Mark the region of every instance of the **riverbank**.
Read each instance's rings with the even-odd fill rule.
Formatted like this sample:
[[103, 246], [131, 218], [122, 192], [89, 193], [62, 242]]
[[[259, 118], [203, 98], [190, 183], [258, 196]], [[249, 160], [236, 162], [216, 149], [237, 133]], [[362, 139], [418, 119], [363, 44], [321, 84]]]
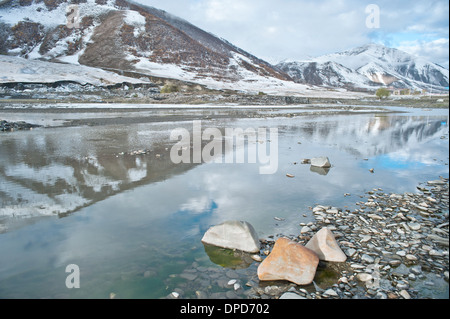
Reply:
[[188, 105], [192, 107], [201, 106], [210, 107], [226, 105], [241, 106], [290, 106], [301, 105], [356, 106], [360, 105], [367, 106], [391, 106], [425, 108], [449, 108], [449, 95], [428, 95], [392, 96], [380, 100], [373, 94], [330, 89], [318, 91], [310, 90], [306, 93], [290, 92], [283, 94], [248, 93], [228, 90], [209, 90], [204, 88], [179, 86], [175, 91], [165, 92], [154, 85], [138, 85], [126, 84], [116, 85], [108, 88], [98, 87], [85, 87], [74, 84], [63, 83], [55, 87], [43, 84], [17, 84], [0, 85], [0, 109], [7, 107], [19, 107], [26, 108], [33, 104], [43, 108], [56, 104], [93, 104], [104, 105], [113, 107], [118, 104], [153, 105]]
[[[420, 193], [390, 194], [384, 193], [382, 189], [375, 189], [361, 196], [361, 201], [356, 203], [360, 208], [352, 210], [320, 205], [315, 206], [309, 213], [315, 215], [315, 221], [308, 224], [302, 224], [301, 235], [290, 239], [304, 245], [308, 242], [317, 231], [325, 227], [333, 232], [341, 248], [347, 256], [347, 262], [341, 263], [321, 262], [315, 281], [329, 281], [329, 286], [320, 287], [315, 283], [307, 289], [287, 283], [272, 283], [264, 288], [257, 286], [251, 288], [248, 294], [249, 298], [293, 298], [320, 299], [324, 298], [347, 299], [373, 298], [378, 299], [399, 299], [448, 298], [449, 262], [449, 213], [448, 178], [441, 178], [416, 187]], [[268, 254], [272, 249], [276, 239], [286, 236], [279, 234], [271, 238], [262, 240], [263, 248], [263, 256]]]
[[375, 114], [404, 113], [406, 108], [399, 108], [382, 106], [358, 105], [334, 105], [330, 104], [310, 105], [279, 105], [275, 106], [241, 105], [199, 105], [195, 106], [175, 104], [109, 104], [104, 103], [76, 104], [65, 103], [47, 104], [16, 104], [4, 105], [0, 104], [0, 112], [2, 119], [12, 122], [24, 121], [42, 127], [65, 127], [88, 126], [121, 125], [132, 125], [150, 123], [173, 122], [181, 122], [199, 120], [211, 120], [218, 121], [222, 120], [291, 118], [302, 116], [322, 116]]
[[0, 120], [0, 132], [11, 132], [21, 130], [31, 130], [34, 128], [40, 127], [40, 125], [33, 124], [27, 123], [23, 121], [15, 122], [9, 122], [5, 120]]
[[[224, 268], [205, 267], [195, 262], [178, 276], [173, 276], [167, 283], [178, 278], [186, 281], [165, 298], [171, 299], [186, 298], [211, 299], [400, 299], [447, 299], [449, 295], [449, 212], [448, 179], [441, 177], [437, 180], [429, 181], [417, 186], [418, 193], [389, 194], [378, 188], [360, 196], [361, 201], [355, 203], [359, 208], [351, 210], [318, 204], [303, 215], [314, 215], [315, 222], [301, 224], [299, 236], [274, 235], [260, 240], [261, 250], [259, 256], [236, 251], [227, 250], [206, 245], [205, 250], [212, 262], [219, 264]], [[340, 247], [348, 258], [342, 263], [320, 261], [313, 283], [304, 287], [285, 281], [260, 281], [256, 273], [259, 265], [271, 252], [277, 239], [285, 237], [304, 246], [313, 237], [315, 233], [325, 227], [332, 231]], [[225, 292], [208, 292], [225, 289]]]
[[[416, 198], [415, 184], [448, 175], [448, 110], [427, 110], [415, 109], [393, 114], [390, 107], [383, 110], [373, 107], [353, 112], [342, 109], [313, 109], [309, 106], [287, 108], [258, 107], [190, 108], [147, 110], [79, 110], [69, 109], [2, 112], [2, 118], [14, 123], [22, 120], [43, 125], [46, 129], [2, 134], [2, 200], [5, 216], [0, 222], [2, 235], [2, 254], [11, 256], [7, 264], [11, 274], [2, 274], [0, 295], [4, 297], [91, 298], [159, 298], [163, 297], [194, 298], [278, 298], [289, 292], [285, 297], [324, 298], [403, 298], [400, 293], [405, 290], [411, 298], [439, 298], [449, 290], [444, 273], [449, 270], [447, 249], [432, 242], [428, 234], [446, 237], [432, 229], [448, 230], [447, 219], [434, 220], [439, 212], [430, 213], [431, 222], [412, 205], [406, 213], [408, 195], [416, 205], [434, 209], [427, 197], [433, 197], [431, 184], [424, 186], [431, 194]], [[298, 286], [285, 282], [259, 282], [257, 275], [258, 261], [232, 253], [205, 249], [199, 240], [209, 226], [235, 219], [249, 220], [263, 237], [264, 248], [258, 256], [263, 260], [277, 238], [287, 236], [303, 244], [324, 226], [331, 227], [345, 253], [357, 252], [344, 263], [320, 263], [314, 285]], [[169, 133], [176, 127], [191, 127], [190, 119], [205, 119], [204, 127], [226, 128], [279, 127], [279, 173], [273, 176], [260, 176], [252, 165], [173, 165], [169, 157]], [[66, 291], [62, 278], [55, 281], [55, 273], [65, 275], [64, 266], [70, 263], [81, 265], [83, 287], [76, 291]], [[333, 166], [327, 175], [318, 174], [307, 165], [299, 165], [301, 158], [328, 155]], [[17, 238], [21, 238], [22, 248], [42, 233], [48, 233], [49, 226], [59, 234], [45, 242], [45, 252], [33, 246], [34, 255], [17, 249]], [[42, 261], [60, 259], [62, 245], [76, 252], [76, 257], [63, 260], [62, 266], [55, 270]], [[37, 219], [17, 217], [16, 211], [30, 212], [30, 206], [38, 213], [54, 214], [54, 218]], [[374, 286], [378, 270], [381, 288], [367, 288], [367, 282]], [[29, 270], [29, 280], [22, 282], [19, 275]], [[413, 232], [425, 237], [417, 239], [407, 231], [403, 223]], [[403, 200], [395, 204], [393, 193], [400, 194]], [[418, 260], [410, 264], [407, 255], [414, 255]], [[448, 211], [448, 198], [442, 209], [443, 215]], [[139, 156], [135, 150], [153, 150]], [[393, 216], [400, 211], [407, 220]], [[377, 186], [372, 194], [360, 194]], [[410, 270], [413, 266], [420, 266], [416, 274]], [[369, 214], [386, 218], [372, 220]], [[215, 120], [220, 116], [237, 120]], [[133, 203], [133, 214], [129, 214], [129, 203]], [[84, 238], [90, 239], [88, 247], [84, 245]], [[372, 236], [367, 243], [361, 236]], [[421, 241], [405, 248], [413, 240]], [[384, 228], [394, 232], [385, 235]], [[24, 259], [23, 265], [14, 261]], [[34, 260], [36, 253], [43, 257]], [[369, 265], [380, 265], [377, 270]], [[409, 287], [401, 286], [407, 280]]]

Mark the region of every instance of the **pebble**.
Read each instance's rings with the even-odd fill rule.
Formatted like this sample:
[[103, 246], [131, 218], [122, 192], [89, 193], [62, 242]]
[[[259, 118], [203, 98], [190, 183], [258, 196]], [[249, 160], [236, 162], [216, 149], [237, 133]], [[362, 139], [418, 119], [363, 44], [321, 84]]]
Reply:
[[438, 251], [433, 249], [429, 251], [429, 255], [432, 256], [439, 257], [443, 256], [443, 253], [440, 251]]
[[401, 261], [399, 260], [391, 260], [390, 259], [389, 264], [394, 267], [401, 265]]
[[346, 250], [345, 253], [348, 257], [353, 257], [356, 253], [357, 252], [356, 249], [350, 248]]
[[361, 240], [362, 243], [365, 243], [371, 240], [372, 238], [371, 236], [367, 235], [368, 236], [363, 236], [363, 238]]
[[422, 270], [420, 266], [415, 266], [410, 268], [410, 272], [416, 275], [420, 275], [422, 272]]
[[361, 260], [369, 264], [370, 264], [374, 263], [375, 259], [372, 257], [366, 254], [363, 254], [361, 258]]
[[412, 261], [417, 261], [418, 259], [415, 255], [409, 254], [407, 254], [406, 257], [407, 260]]
[[305, 297], [301, 296], [298, 294], [291, 292], [287, 292], [283, 294], [279, 299], [306, 299]]
[[409, 284], [407, 283], [401, 282], [397, 284], [396, 288], [400, 290], [405, 290], [409, 288]]
[[373, 279], [372, 275], [366, 273], [362, 273], [357, 275], [358, 280], [362, 282], [366, 282], [371, 280]]
[[332, 297], [339, 297], [338, 293], [334, 290], [330, 288], [331, 289], [326, 290], [323, 294], [324, 295]]
[[305, 226], [301, 229], [300, 233], [302, 234], [307, 233], [311, 231], [311, 228], [309, 226]]
[[256, 255], [251, 255], [251, 258], [256, 261], [258, 262], [262, 262], [263, 259], [262, 258], [260, 255], [258, 255], [254, 254]]
[[351, 268], [356, 269], [365, 269], [366, 267], [362, 265], [358, 264], [351, 264], [351, 266], [350, 264]]
[[411, 230], [416, 231], [420, 230], [421, 229], [421, 225], [417, 223], [409, 223], [408, 225]]
[[232, 286], [237, 283], [237, 280], [235, 279], [228, 281], [227, 285], [230, 286]]
[[339, 213], [339, 210], [335, 208], [330, 209], [326, 210], [326, 213], [329, 214], [335, 215]]
[[405, 299], [411, 299], [411, 297], [409, 293], [405, 290], [401, 290], [399, 294], [401, 294], [399, 295]]
[[385, 219], [381, 216], [373, 214], [370, 214], [366, 215], [370, 218], [371, 218], [375, 220], [381, 220]]

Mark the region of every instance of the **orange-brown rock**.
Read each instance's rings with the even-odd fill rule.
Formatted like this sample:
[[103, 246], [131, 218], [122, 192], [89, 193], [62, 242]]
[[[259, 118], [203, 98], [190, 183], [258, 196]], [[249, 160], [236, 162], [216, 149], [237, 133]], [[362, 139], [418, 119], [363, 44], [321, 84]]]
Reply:
[[286, 238], [279, 238], [276, 242], [272, 251], [268, 257], [262, 262], [258, 268], [258, 276], [260, 281], [286, 280], [294, 283], [298, 285], [307, 285], [313, 282], [319, 261], [319, 257], [311, 250], [297, 243]]

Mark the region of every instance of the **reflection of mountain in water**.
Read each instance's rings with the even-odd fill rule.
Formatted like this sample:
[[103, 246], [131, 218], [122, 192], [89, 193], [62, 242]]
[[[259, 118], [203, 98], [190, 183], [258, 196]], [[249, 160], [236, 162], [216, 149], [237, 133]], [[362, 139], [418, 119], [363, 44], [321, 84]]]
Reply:
[[[124, 127], [112, 127], [73, 128], [41, 130], [7, 135], [0, 141], [0, 233], [2, 229], [2, 217], [4, 222], [8, 216], [38, 216], [59, 214], [63, 216], [102, 200], [108, 197], [139, 186], [161, 181], [190, 170], [195, 164], [175, 165], [170, 159], [170, 150], [174, 143], [169, 140], [169, 125], [155, 130], [146, 130], [147, 126]], [[448, 122], [442, 123], [442, 117], [436, 118], [396, 116], [365, 117], [353, 116], [333, 117], [333, 119], [322, 118], [296, 120], [296, 126], [280, 126], [280, 145], [283, 145], [283, 133], [300, 135], [309, 142], [319, 145], [330, 145], [361, 157], [369, 157], [409, 148], [448, 133]], [[118, 155], [122, 152], [129, 152], [142, 149], [151, 150], [147, 155]]]
[[[150, 143], [134, 142], [139, 139], [139, 132], [126, 130], [98, 132], [94, 130], [94, 138], [89, 134], [80, 134], [71, 138], [68, 132], [50, 133], [43, 130], [34, 132], [25, 137], [8, 139], [1, 142], [0, 167], [0, 216], [37, 216], [58, 214], [62, 216], [121, 192], [143, 185], [164, 180], [171, 176], [181, 174], [195, 166], [193, 165], [175, 165], [170, 160], [168, 138], [163, 140], [150, 140]], [[127, 152], [144, 148], [151, 151], [142, 155], [119, 154], [123, 151]]]
[[[361, 121], [356, 115], [352, 118], [346, 117], [338, 118], [328, 121], [318, 121], [308, 122], [299, 127], [292, 128], [292, 130], [301, 131], [308, 141], [317, 141], [324, 144], [337, 145], [338, 148], [343, 149], [356, 156], [369, 157], [385, 154], [403, 149], [408, 148], [431, 139], [445, 134], [448, 130], [448, 121], [442, 122], [442, 118], [424, 117], [388, 116], [380, 116], [371, 118], [367, 121]], [[354, 119], [354, 121], [349, 121], [349, 119]]]

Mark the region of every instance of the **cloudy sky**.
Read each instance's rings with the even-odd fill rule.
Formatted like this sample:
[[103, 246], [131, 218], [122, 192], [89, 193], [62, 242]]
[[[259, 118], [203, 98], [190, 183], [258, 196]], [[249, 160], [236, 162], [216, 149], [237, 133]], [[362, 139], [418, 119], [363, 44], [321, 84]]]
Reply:
[[[379, 43], [421, 56], [449, 68], [449, 1], [437, 1], [371, 0], [367, 1], [355, 0], [320, 0], [316, 1], [296, 0], [137, 0], [135, 1], [161, 9], [180, 17], [205, 30], [225, 39], [251, 53], [272, 63], [285, 59], [298, 60], [346, 50], [372, 42]], [[379, 21], [376, 17], [379, 8]], [[367, 7], [373, 3], [377, 6]]]

